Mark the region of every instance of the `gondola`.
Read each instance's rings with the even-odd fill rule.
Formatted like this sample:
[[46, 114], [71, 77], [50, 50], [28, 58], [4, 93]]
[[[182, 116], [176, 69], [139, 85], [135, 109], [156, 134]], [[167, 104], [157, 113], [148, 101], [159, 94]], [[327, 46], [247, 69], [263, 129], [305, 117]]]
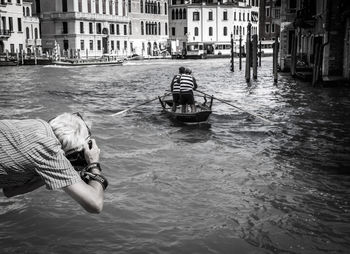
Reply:
[[[166, 96], [161, 96], [163, 97], [158, 97], [164, 113], [170, 118], [173, 120], [187, 124], [196, 124], [204, 122], [208, 122], [207, 121], [209, 117], [212, 112], [211, 107], [212, 107], [213, 97], [210, 97], [210, 101], [208, 105], [206, 96], [202, 97], [195, 97], [195, 102], [196, 108], [196, 112], [192, 113], [192, 112], [181, 113], [181, 106], [178, 106], [175, 113], [172, 110], [173, 102], [172, 97]], [[198, 99], [199, 98], [203, 98], [205, 102], [201, 103], [196, 100], [197, 99]]]

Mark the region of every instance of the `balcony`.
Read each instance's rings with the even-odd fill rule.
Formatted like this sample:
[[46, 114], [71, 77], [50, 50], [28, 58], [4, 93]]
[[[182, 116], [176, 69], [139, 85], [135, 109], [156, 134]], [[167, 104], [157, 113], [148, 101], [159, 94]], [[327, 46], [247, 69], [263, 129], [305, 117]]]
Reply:
[[26, 39], [26, 41], [25, 41], [27, 46], [41, 46], [42, 44], [42, 40], [40, 39]]
[[52, 13], [49, 15], [43, 15], [44, 20], [45, 18], [55, 20], [77, 20], [96, 21], [119, 22], [123, 22], [127, 23], [130, 19], [126, 16], [122, 16], [105, 14], [87, 13], [74, 12], [71, 12], [67, 13]]
[[11, 32], [8, 30], [0, 29], [0, 38], [3, 39], [7, 39], [11, 36]]

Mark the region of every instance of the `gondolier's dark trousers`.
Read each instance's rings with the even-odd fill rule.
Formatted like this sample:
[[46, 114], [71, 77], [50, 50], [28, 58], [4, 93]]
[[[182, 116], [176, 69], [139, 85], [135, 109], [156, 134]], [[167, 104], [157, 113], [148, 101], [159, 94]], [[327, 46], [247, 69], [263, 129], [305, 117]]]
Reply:
[[182, 105], [191, 104], [189, 105], [194, 104], [194, 99], [193, 92], [191, 91], [187, 92], [180, 92], [180, 104]]
[[175, 105], [179, 105], [180, 103], [180, 93], [174, 93], [172, 94], [173, 98], [173, 103], [175, 103]]

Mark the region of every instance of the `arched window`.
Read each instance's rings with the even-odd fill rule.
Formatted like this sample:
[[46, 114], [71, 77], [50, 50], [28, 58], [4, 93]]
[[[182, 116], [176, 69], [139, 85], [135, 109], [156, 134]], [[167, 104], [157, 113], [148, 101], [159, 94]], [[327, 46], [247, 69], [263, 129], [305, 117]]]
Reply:
[[29, 27], [26, 27], [26, 39], [30, 39]]
[[30, 16], [30, 10], [28, 6], [26, 9], [26, 16]]
[[160, 14], [161, 14], [160, 3], [159, 1], [158, 4], [158, 9], [157, 13]]
[[23, 16], [26, 16], [25, 6], [24, 8], [23, 6]]
[[106, 0], [103, 0], [102, 3], [102, 8], [103, 14], [106, 14]]
[[140, 12], [143, 13], [143, 0], [140, 0]]
[[34, 31], [35, 39], [38, 39], [38, 28], [35, 28]]
[[223, 29], [223, 35], [226, 36], [227, 36], [227, 29], [226, 25]]
[[161, 24], [162, 23], [158, 22], [158, 34], [161, 35]]
[[130, 20], [129, 25], [129, 33], [131, 36], [132, 32], [132, 24]]
[[118, 0], [115, 0], [115, 15], [118, 15], [119, 13], [119, 4]]
[[187, 16], [186, 9], [183, 9], [183, 19], [187, 19]]
[[165, 35], [168, 35], [168, 25], [169, 24], [165, 23]]
[[145, 22], [141, 21], [141, 35], [144, 35], [144, 23]]
[[179, 13], [177, 8], [176, 10], [175, 19], [178, 19], [179, 17]]
[[197, 27], [195, 27], [194, 31], [194, 35], [197, 36], [199, 35], [199, 28]]
[[209, 27], [209, 36], [213, 36], [213, 28], [211, 27]]
[[182, 9], [180, 9], [179, 12], [179, 19], [182, 19]]
[[112, 2], [111, 0], [109, 2], [109, 14], [112, 15], [113, 15], [113, 11]]
[[173, 8], [172, 13], [172, 20], [176, 19], [175, 18], [175, 10]]
[[167, 3], [164, 3], [164, 14], [167, 15]]
[[157, 34], [157, 29], [158, 31], [157, 24], [156, 22], [154, 25], [154, 30], [153, 34]]

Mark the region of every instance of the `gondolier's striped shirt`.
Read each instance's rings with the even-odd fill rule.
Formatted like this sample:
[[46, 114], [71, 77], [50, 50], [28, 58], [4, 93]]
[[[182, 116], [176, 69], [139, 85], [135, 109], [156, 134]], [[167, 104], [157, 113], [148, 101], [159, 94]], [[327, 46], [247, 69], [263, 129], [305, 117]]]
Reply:
[[183, 93], [189, 93], [193, 91], [194, 85], [194, 81], [192, 75], [184, 74], [182, 74], [180, 80], [180, 92]]
[[177, 94], [180, 93], [180, 80], [181, 76], [182, 75], [178, 74], [173, 78], [172, 90], [173, 94]]
[[22, 185], [33, 178], [40, 176], [44, 181], [48, 189], [56, 189], [68, 186], [81, 180], [80, 176], [74, 169], [71, 164], [66, 158], [60, 144], [48, 123], [42, 120], [36, 119], [28, 120], [0, 120], [0, 188]]

